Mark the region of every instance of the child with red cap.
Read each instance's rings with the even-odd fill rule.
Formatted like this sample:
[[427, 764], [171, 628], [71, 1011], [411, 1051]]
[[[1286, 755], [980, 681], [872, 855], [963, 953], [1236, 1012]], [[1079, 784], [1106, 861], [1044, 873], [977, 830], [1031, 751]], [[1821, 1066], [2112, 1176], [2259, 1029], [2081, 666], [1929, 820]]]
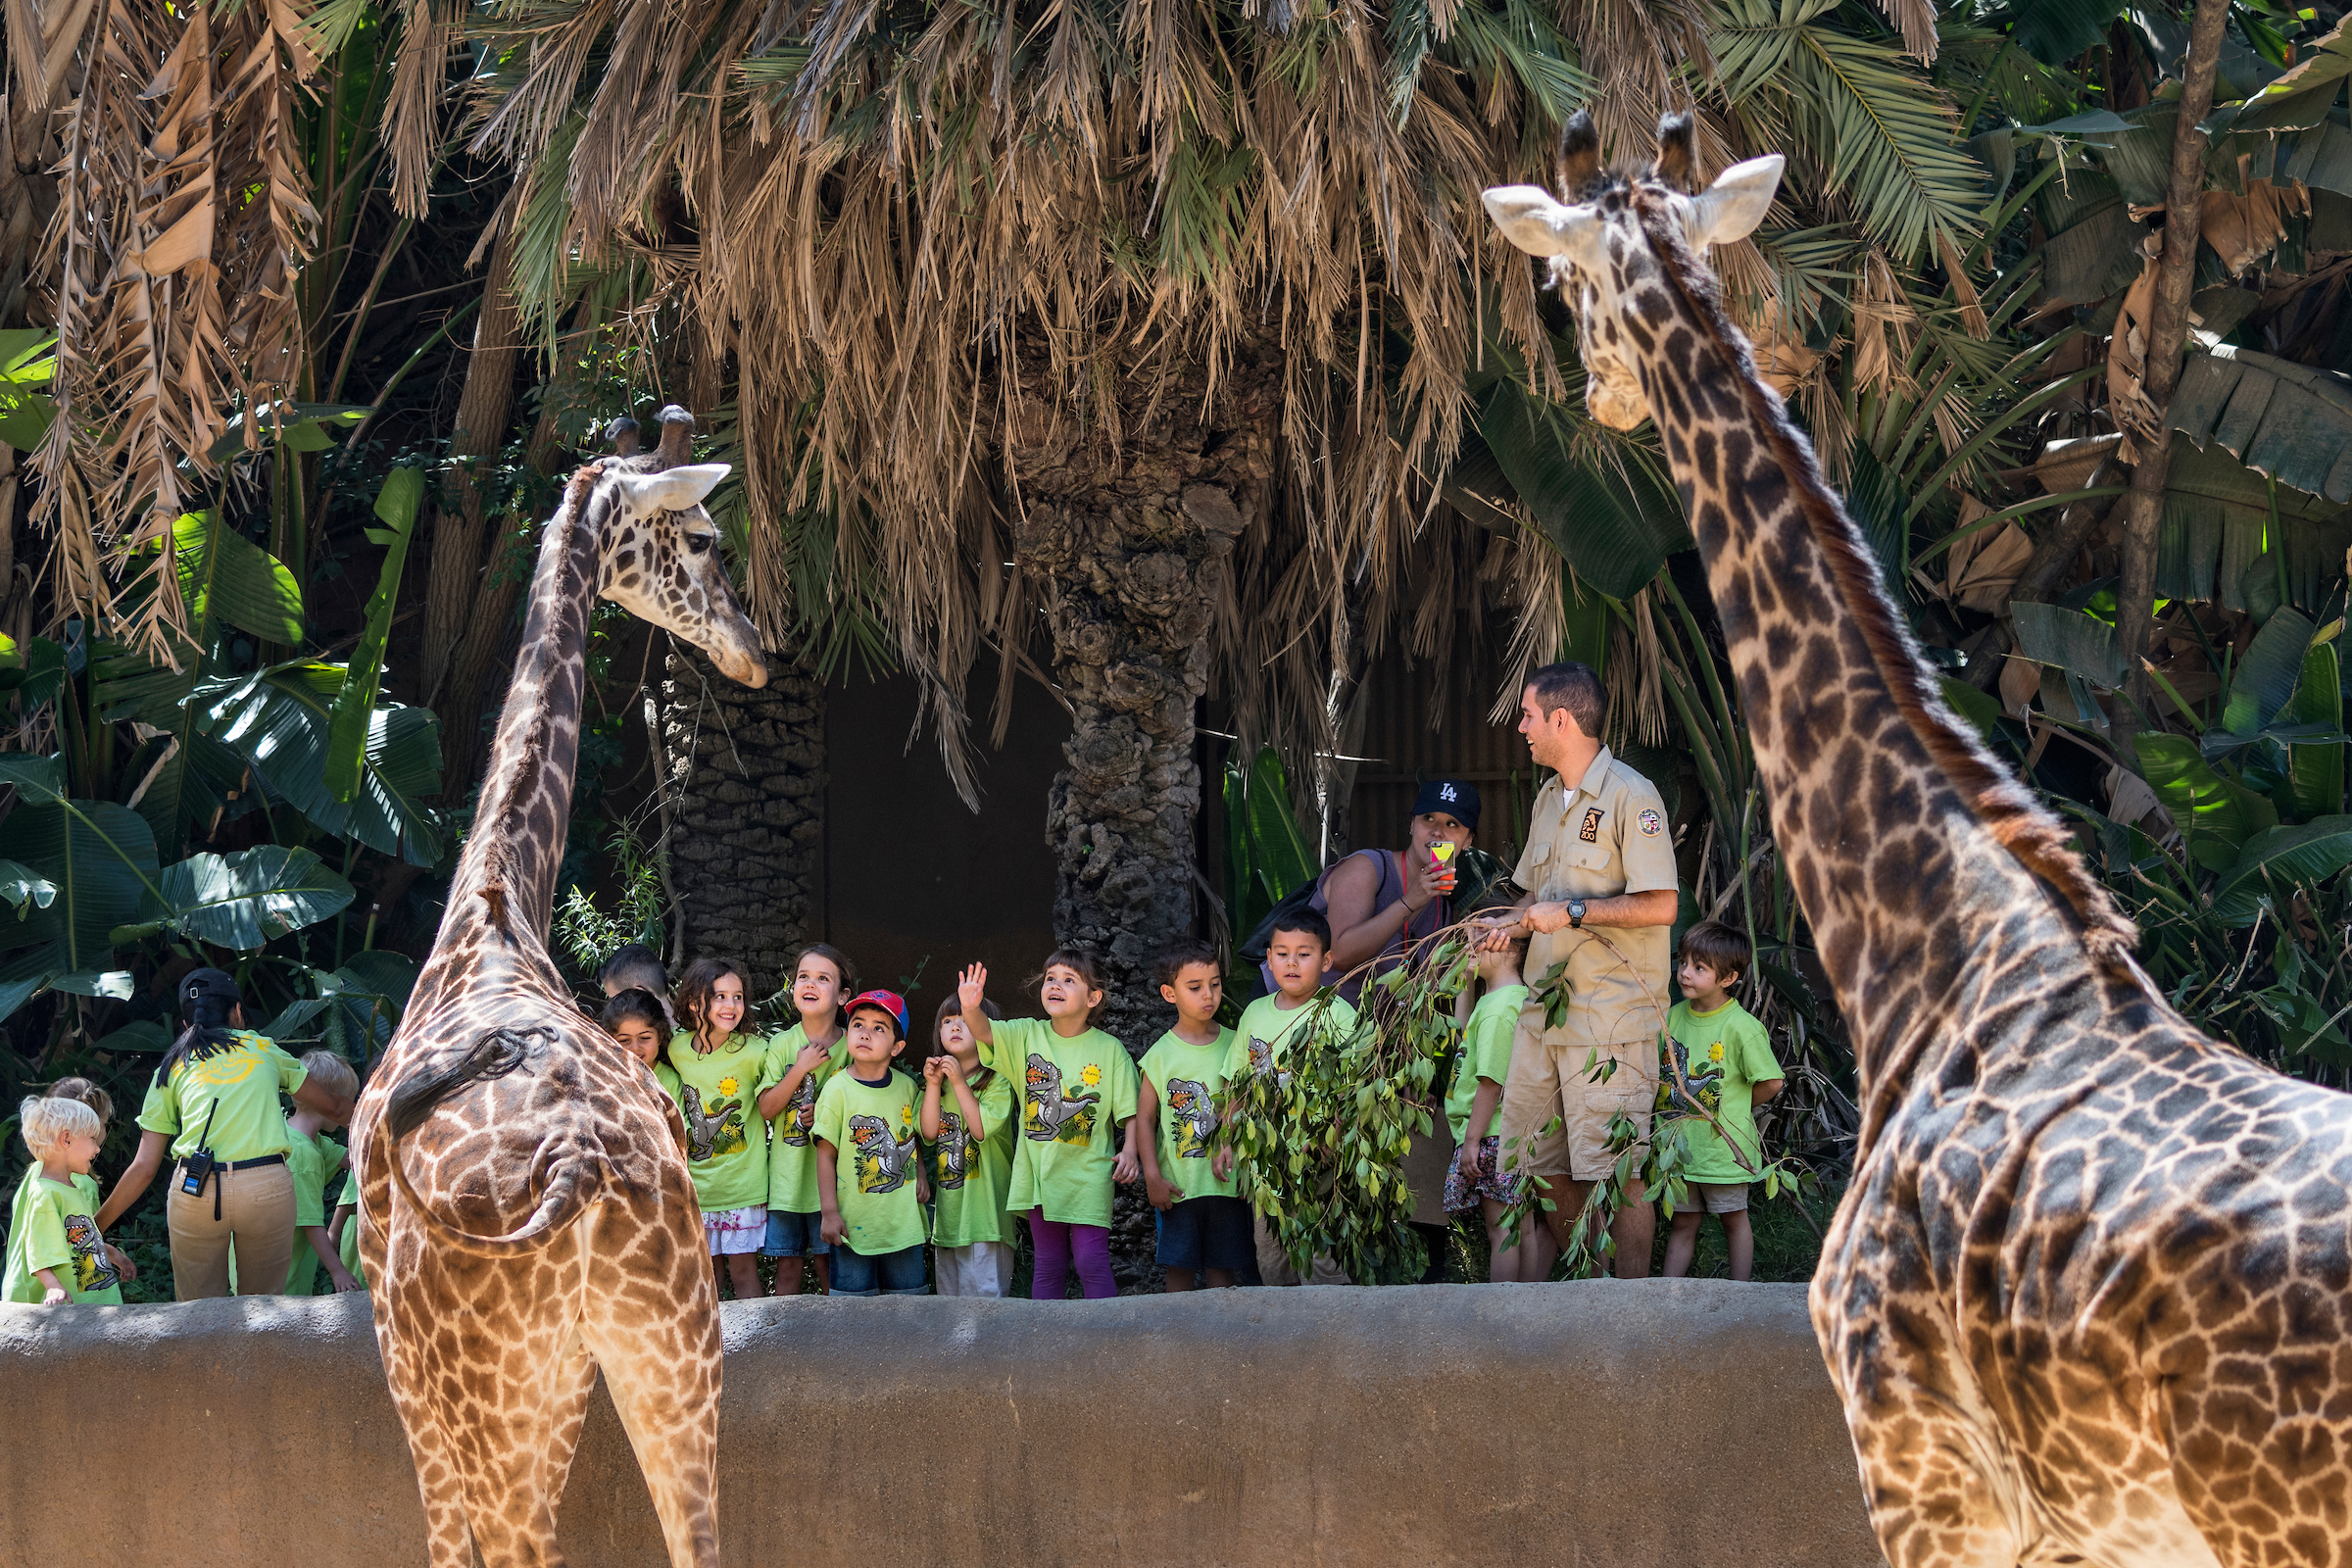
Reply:
[[847, 1002], [849, 1064], [827, 1081], [817, 1097], [813, 1129], [824, 1240], [832, 1245], [832, 1293], [852, 1297], [929, 1294], [924, 1254], [927, 1190], [917, 1153], [917, 1106], [921, 1093], [914, 1079], [890, 1065], [907, 1032], [906, 1003], [893, 992], [870, 989]]

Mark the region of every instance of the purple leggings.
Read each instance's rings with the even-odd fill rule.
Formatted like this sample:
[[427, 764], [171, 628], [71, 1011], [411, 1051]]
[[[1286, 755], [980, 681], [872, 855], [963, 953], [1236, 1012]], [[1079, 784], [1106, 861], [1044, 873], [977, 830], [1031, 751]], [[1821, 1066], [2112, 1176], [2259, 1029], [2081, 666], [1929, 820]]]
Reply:
[[1028, 1219], [1035, 1251], [1032, 1299], [1063, 1299], [1074, 1253], [1077, 1272], [1086, 1299], [1115, 1298], [1118, 1293], [1109, 1258], [1107, 1226], [1048, 1221], [1041, 1207], [1031, 1210]]

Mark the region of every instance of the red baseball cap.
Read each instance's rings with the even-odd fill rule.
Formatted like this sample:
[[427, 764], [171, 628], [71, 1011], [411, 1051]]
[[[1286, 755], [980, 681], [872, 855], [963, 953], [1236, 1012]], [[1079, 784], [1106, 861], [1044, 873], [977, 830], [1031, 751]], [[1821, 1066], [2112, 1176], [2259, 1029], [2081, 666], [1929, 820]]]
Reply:
[[844, 1017], [852, 1017], [861, 1007], [874, 1007], [886, 1011], [897, 1025], [899, 1039], [906, 1040], [908, 1030], [908, 1013], [904, 1000], [896, 993], [881, 989], [874, 989], [860, 993], [843, 1004]]

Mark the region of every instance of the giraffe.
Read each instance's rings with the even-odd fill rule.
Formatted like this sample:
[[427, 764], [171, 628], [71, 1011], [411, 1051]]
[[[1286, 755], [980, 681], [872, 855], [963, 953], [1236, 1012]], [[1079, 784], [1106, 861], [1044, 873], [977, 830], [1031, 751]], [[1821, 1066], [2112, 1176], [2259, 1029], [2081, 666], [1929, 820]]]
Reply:
[[2132, 957], [2133, 931], [2072, 852], [2063, 829], [1942, 704], [1864, 541], [1725, 312], [1702, 251], [1750, 233], [1770, 207], [1784, 160], [1742, 162], [1693, 196], [1690, 121], [1668, 117], [1654, 169], [1637, 177], [1603, 173], [1592, 122], [1580, 114], [1562, 135], [1562, 197], [1529, 186], [1493, 188], [1483, 200], [1504, 238], [1550, 263], [1575, 310], [1594, 417], [1622, 429], [1653, 416], [1702, 556], [1770, 804], [1773, 830], [1856, 1048], [1863, 1112], [1853, 1173], [1809, 1293], [1811, 1315], [1850, 1428], [1874, 1528], [1894, 1568], [1977, 1568], [2023, 1563], [2183, 1565], [2352, 1562], [2352, 1099], [2288, 1079], [2201, 1035], [2167, 1004]]
[[730, 592], [705, 498], [728, 466], [683, 465], [693, 420], [671, 408], [657, 451], [591, 462], [571, 477], [539, 548], [521, 643], [476, 813], [450, 891], [447, 911], [403, 1021], [360, 1101], [351, 1130], [362, 1182], [361, 1243], [383, 1364], [417, 1465], [433, 1568], [556, 1563], [555, 1512], [600, 1367], [647, 1479], [673, 1565], [716, 1564], [714, 1474], [720, 1346], [716, 1297], [678, 1114], [648, 1070], [580, 1013], [544, 947], [577, 765], [589, 610], [600, 595], [706, 650], [729, 677], [755, 687], [767, 679], [759, 638]]

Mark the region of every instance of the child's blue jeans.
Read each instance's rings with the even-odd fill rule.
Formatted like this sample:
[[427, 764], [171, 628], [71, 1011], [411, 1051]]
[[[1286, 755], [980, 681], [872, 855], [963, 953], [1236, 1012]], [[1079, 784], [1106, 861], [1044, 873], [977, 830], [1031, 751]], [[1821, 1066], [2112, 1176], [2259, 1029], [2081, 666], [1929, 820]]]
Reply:
[[873, 1256], [860, 1253], [844, 1245], [834, 1249], [831, 1254], [831, 1290], [837, 1296], [859, 1297], [929, 1294], [923, 1247], [918, 1244], [894, 1252]]

